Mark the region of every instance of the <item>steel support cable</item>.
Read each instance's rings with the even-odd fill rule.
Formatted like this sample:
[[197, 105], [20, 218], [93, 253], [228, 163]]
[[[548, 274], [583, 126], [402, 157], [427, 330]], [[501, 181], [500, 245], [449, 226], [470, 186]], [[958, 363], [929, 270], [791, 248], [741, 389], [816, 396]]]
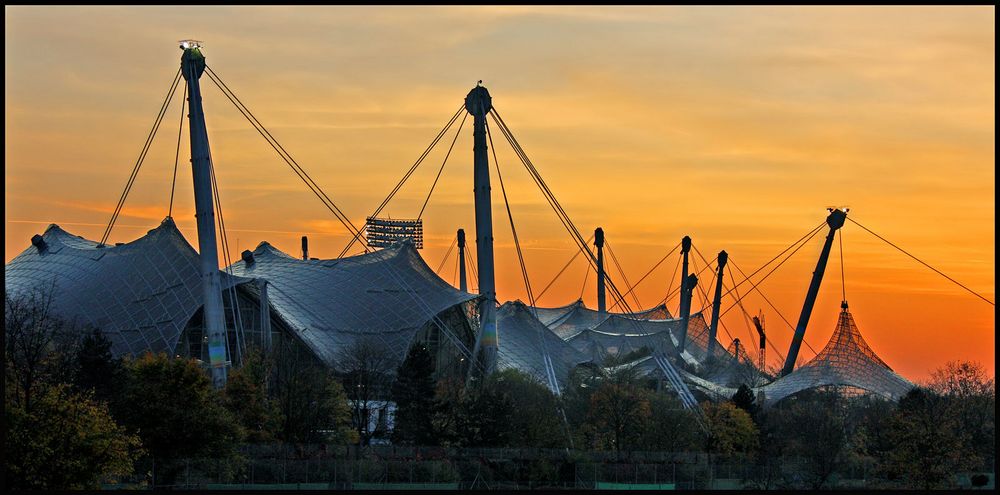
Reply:
[[173, 171], [170, 196], [168, 210], [168, 217], [172, 217], [172, 209], [174, 197], [179, 159], [179, 152], [181, 144], [183, 127], [184, 128], [185, 112], [187, 97], [187, 81], [185, 80], [184, 90], [184, 95], [181, 100], [182, 101], [176, 151], [175, 152], [175, 161]]
[[723, 295], [727, 295], [745, 282], [768, 266], [780, 257], [790, 249], [791, 249], [808, 237], [810, 238], [824, 226], [827, 223], [824, 221], [806, 234], [794, 242], [772, 258], [772, 259], [762, 265], [742, 281], [739, 282], [731, 288]]
[[423, 204], [417, 217], [418, 221], [421, 217], [433, 193], [449, 157], [460, 134], [460, 133], [469, 114], [465, 113], [458, 129], [455, 134], [455, 136], [445, 156]]
[[869, 233], [891, 246], [940, 275], [979, 298], [991, 305], [995, 306], [995, 302], [991, 301], [978, 293], [923, 261], [908, 252], [897, 245], [889, 241], [883, 237], [859, 223], [850, 217], [847, 217], [848, 220], [857, 225]]
[[461, 261], [461, 255], [457, 254], [455, 258], [455, 264], [453, 274], [453, 286], [458, 287], [460, 286], [458, 281], [459, 271], [459, 265]]
[[291, 156], [242, 102], [208, 66], [208, 72], [209, 78], [250, 123], [254, 128], [307, 186], [333, 215], [344, 225], [348, 232], [352, 234], [357, 230], [346, 216], [319, 186]]
[[[679, 247], [681, 246], [679, 242], [675, 247], [649, 269], [636, 283], [636, 284], [629, 287], [625, 294], [626, 296], [633, 291], [661, 264]], [[617, 304], [609, 308], [609, 311], [614, 308]]]
[[[517, 233], [503, 179], [488, 123], [485, 126], [490, 148], [492, 152], [499, 182], [507, 213], [525, 288], [533, 315], [537, 320], [538, 316], [535, 299], [531, 287], [528, 273]], [[561, 392], [544, 336], [539, 327], [538, 337], [542, 352], [542, 356], [547, 378], [550, 386], [555, 392], [557, 397], [561, 396]]]
[[[697, 285], [705, 303], [698, 313], [702, 313], [709, 307], [714, 305], [714, 302], [708, 294], [712, 293], [716, 283], [717, 283], [717, 277], [711, 277], [710, 284], [707, 290], [701, 287], [701, 284]], [[692, 242], [692, 247], [697, 255], [705, 265], [705, 269], [712, 269], [713, 273], [717, 273], [718, 260], [718, 256], [709, 263]], [[726, 333], [730, 340], [735, 340], [720, 317], [719, 324]]]
[[181, 78], [181, 69], [178, 68], [160, 108], [157, 116], [138, 157], [128, 180], [122, 192], [107, 226], [98, 245], [105, 245], [110, 235], [116, 221], [120, 214], [129, 193], [134, 183], [140, 169], [153, 141], [171, 101]]
[[[604, 244], [608, 247], [608, 251], [614, 263], [627, 287], [631, 287], [632, 285], [628, 279], [617, 258], [609, 241], [607, 239]], [[629, 290], [625, 295], [631, 293], [634, 301], [636, 302], [638, 309], [642, 310], [642, 306], [636, 295], [633, 291]]]
[[[795, 327], [790, 322], [759, 288], [759, 283], [764, 281], [762, 280], [753, 286], [744, 296], [749, 295], [749, 292], [755, 290], [779, 316], [794, 333]], [[805, 344], [807, 348], [815, 354], [818, 354], [816, 350], [806, 341], [804, 335], [802, 342]], [[744, 273], [740, 267], [730, 258], [730, 263], [743, 275]]]
[[436, 274], [440, 274], [441, 269], [443, 268], [446, 262], [457, 244], [457, 236], [450, 245], [437, 269], [435, 271]]
[[[369, 217], [377, 217], [410, 177], [417, 169], [458, 118], [464, 109], [464, 102], [444, 126], [438, 133], [428, 146], [384, 199]], [[359, 230], [358, 235], [351, 239], [347, 245], [342, 251], [340, 256], [346, 254], [353, 244], [358, 241], [361, 234]]]
[[[710, 267], [704, 266], [700, 269], [696, 271], [693, 270], [695, 264], [691, 263], [692, 271], [696, 277], [700, 280], [702, 273]], [[675, 295], [679, 294], [682, 288], [680, 285], [675, 288], [665, 297], [664, 302], [665, 303], [667, 299], [671, 298]], [[680, 257], [678, 260], [678, 267], [680, 263]], [[674, 275], [676, 277], [676, 270]]]
[[[538, 295], [539, 300], [546, 292], [556, 281], [565, 271], [579, 255], [581, 252], [578, 248], [570, 259], [545, 287]], [[594, 239], [592, 234], [588, 240], [588, 244]]]
[[[767, 339], [765, 334], [766, 344], [770, 346], [773, 352], [779, 357], [781, 362], [783, 362], [785, 358], [784, 354], [774, 346], [773, 339]], [[760, 294], [772, 309], [787, 323], [788, 323], [787, 319], [781, 313], [763, 294], [762, 292], [758, 291], [758, 294]], [[740, 298], [740, 307], [748, 326], [748, 332], [751, 332], [749, 325], [749, 319], [752, 318], [746, 310], [742, 303], [742, 298]], [[729, 264], [730, 274], [731, 278], [735, 279], [732, 271], [732, 267], [735, 267], [741, 274], [745, 274], [735, 263], [730, 256]], [[813, 348], [803, 339], [803, 341], [810, 350]], [[737, 290], [737, 297], [740, 297]], [[750, 336], [754, 336], [752, 332]]]
[[[759, 342], [756, 337], [754, 330], [750, 327], [750, 316], [744, 306], [737, 289], [735, 298], [740, 301], [739, 306], [741, 310], [742, 318], [746, 327], [747, 333], [750, 337], [752, 343], [757, 346], [758, 358], [759, 356]], [[729, 272], [730, 278], [735, 281], [736, 280], [733, 274], [732, 267], [727, 264], [726, 268]], [[725, 288], [725, 284], [723, 282], [723, 288]], [[722, 321], [720, 316], [720, 322]], [[773, 349], [773, 342], [772, 344], [771, 343]]]
[[508, 129], [495, 111], [495, 109], [491, 109], [490, 113], [498, 127], [540, 190], [559, 220], [576, 244], [578, 249], [588, 253], [588, 262], [592, 268], [596, 264], [596, 260], [585, 243], [581, 246], [580, 241], [574, 233], [576, 227], [572, 227], [567, 222], [556, 203], [537, 175], [523, 151], [516, 142]]
[[842, 301], [847, 301], [846, 292], [846, 278], [845, 273], [844, 258], [842, 233], [844, 229], [838, 229], [838, 235], [840, 255], [840, 263], [842, 279]]
[[588, 263], [587, 268], [581, 289], [578, 299], [582, 300], [584, 295], [587, 283], [589, 279], [589, 274], [592, 267]]
[[[470, 283], [472, 280], [476, 281], [476, 292], [478, 292], [478, 275], [475, 263], [474, 264], [475, 259], [470, 250], [466, 250], [467, 267], [469, 267], [473, 277], [470, 281]], [[471, 287], [471, 282], [469, 286]]]
[[[672, 289], [674, 281], [676, 280], [676, 275], [681, 263], [681, 257], [678, 257], [673, 272], [670, 277], [666, 294], [661, 303], [665, 305], [673, 294], [675, 293]], [[678, 313], [675, 317], [679, 317]]]
[[[752, 286], [750, 290], [744, 293], [744, 297], [751, 292], [786, 262], [815, 236], [820, 231], [817, 228], [808, 238], [797, 247], [786, 257], [774, 267], [763, 277], [755, 283]], [[744, 282], [748, 281], [754, 275], [752, 274], [734, 286], [730, 291], [734, 290]], [[721, 313], [721, 315], [725, 315], [731, 309], [737, 305], [734, 303]]]
[[266, 141], [317, 197], [324, 205], [352, 235], [358, 235], [359, 231], [349, 219], [315, 181], [297, 162], [246, 106], [210, 67], [206, 66], [206, 72], [211, 80]]
[[533, 311], [537, 319], [537, 312], [535, 309], [535, 302], [528, 277], [518, 237], [510, 208], [509, 203], [496, 154], [496, 150], [492, 140], [491, 133], [487, 121], [486, 126], [486, 131], [494, 159], [494, 163], [500, 184], [505, 206], [509, 221], [517, 255], [527, 295]]
[[[223, 258], [226, 266], [225, 271], [229, 277], [233, 277], [232, 264], [232, 259], [230, 255], [230, 249], [222, 208], [221, 199], [214, 167], [214, 163], [209, 150], [209, 166], [214, 196], [214, 200], [218, 214], [219, 233], [222, 241], [223, 253]], [[233, 317], [234, 333], [237, 337], [236, 341], [237, 347], [237, 356], [242, 364], [242, 351], [246, 341], [242, 319], [235, 287], [235, 283], [231, 283], [229, 288], [230, 298], [230, 310]]]
[[713, 277], [711, 277], [709, 287], [707, 291], [701, 287], [701, 284], [697, 284], [704, 297], [703, 298], [704, 304], [698, 312], [702, 312], [713, 304], [712, 298], [708, 297], [707, 294], [711, 293], [717, 278], [717, 268], [718, 256], [711, 261], [713, 262], [708, 262], [702, 254], [697, 248], [693, 242], [692, 244], [692, 248], [705, 265], [700, 272], [706, 270], [711, 269]]
[[568, 216], [538, 172], [499, 114], [494, 106], [490, 112], [498, 126], [528, 171], [531, 176], [543, 193], [550, 205], [555, 211], [561, 222], [581, 249], [587, 253], [589, 261], [596, 268], [596, 258], [587, 245], [579, 231], [572, 223]]
[[[589, 267], [596, 266], [596, 259], [593, 253], [582, 240], [582, 236], [569, 219], [565, 212], [530, 161], [494, 107], [491, 112], [499, 127], [522, 161], [529, 173], [543, 192], [543, 194], [556, 211], [561, 221], [582, 250], [588, 254]], [[703, 413], [690, 391], [683, 382], [678, 372], [666, 359], [661, 350], [654, 358], [664, 375], [676, 391], [685, 407], [695, 411], [697, 421], [704, 429]], [[617, 296], [628, 312], [632, 312], [623, 296], [609, 277], [607, 281], [612, 293]], [[636, 321], [629, 320], [640, 334], [646, 334]]]

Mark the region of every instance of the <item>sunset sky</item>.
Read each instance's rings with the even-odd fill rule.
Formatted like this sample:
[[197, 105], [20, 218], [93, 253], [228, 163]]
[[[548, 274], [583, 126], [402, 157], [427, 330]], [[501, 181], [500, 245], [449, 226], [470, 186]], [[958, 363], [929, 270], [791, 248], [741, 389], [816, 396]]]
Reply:
[[[176, 71], [181, 54], [177, 39], [203, 39], [207, 62], [359, 227], [481, 80], [509, 126], [585, 238], [600, 225], [633, 284], [686, 234], [710, 261], [722, 249], [748, 274], [824, 220], [827, 206], [849, 206], [851, 217], [994, 302], [995, 298], [995, 7], [722, 8], [619, 7], [186, 7], [5, 7], [5, 262], [14, 258], [51, 222], [86, 238], [99, 240]], [[950, 360], [978, 360], [994, 373], [995, 309], [848, 222], [843, 231], [846, 292], [855, 319], [868, 343], [896, 371], [917, 382]], [[233, 258], [264, 240], [291, 254], [299, 255], [299, 236], [310, 235], [311, 256], [336, 257], [347, 241], [347, 233], [210, 82], [202, 77], [206, 117]], [[536, 295], [575, 252], [571, 240], [498, 131], [493, 138]], [[426, 263], [437, 268], [460, 226], [474, 239], [471, 118], [461, 133], [424, 216]], [[167, 215], [180, 109], [175, 97], [110, 240], [129, 242], [154, 227]], [[822, 243], [820, 234], [760, 286], [787, 319], [795, 324]], [[499, 299], [526, 298], [494, 169], [493, 198]], [[842, 288], [839, 247], [836, 243], [805, 340], [818, 352], [835, 328]], [[448, 134], [384, 213], [396, 218], [416, 217], [454, 134]], [[579, 258], [538, 303], [556, 307], [576, 300], [588, 275], [584, 301], [596, 308], [594, 273]], [[197, 247], [186, 126], [173, 216], [190, 243]], [[756, 293], [743, 299], [748, 312], [763, 310], [775, 345], [785, 353], [793, 330]], [[675, 254], [635, 290], [643, 307], [664, 298], [677, 259]], [[745, 320], [736, 309], [722, 319], [732, 337], [751, 342]], [[454, 281], [453, 258], [439, 274]], [[814, 355], [804, 346], [800, 365]], [[768, 348], [770, 365], [781, 364]], [[626, 285], [614, 268], [611, 279]]]

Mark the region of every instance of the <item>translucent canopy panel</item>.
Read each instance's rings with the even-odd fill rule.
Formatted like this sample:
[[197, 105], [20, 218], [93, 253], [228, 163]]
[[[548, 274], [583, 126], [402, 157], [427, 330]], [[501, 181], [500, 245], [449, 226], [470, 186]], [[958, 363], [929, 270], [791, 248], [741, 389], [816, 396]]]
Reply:
[[607, 318], [612, 315], [625, 316], [630, 316], [637, 319], [671, 319], [670, 313], [663, 304], [649, 309], [627, 313], [618, 313], [608, 312], [603, 315], [598, 311], [586, 307], [581, 299], [569, 305], [553, 308], [532, 308], [537, 312], [539, 320], [564, 339], [568, 339], [584, 330], [593, 329], [599, 325]]
[[439, 277], [428, 267], [411, 242], [402, 242], [372, 253], [337, 259], [317, 259], [305, 260], [285, 254], [266, 242], [261, 242], [253, 252], [253, 257], [231, 265], [232, 272], [241, 276], [267, 279], [270, 304], [320, 359], [336, 369], [338, 355], [358, 340], [371, 338], [390, 350], [399, 361], [404, 357], [417, 333], [428, 324], [439, 325], [443, 337], [467, 348], [439, 315], [451, 308], [463, 305], [479, 296], [457, 290]]
[[[33, 291], [52, 292], [52, 310], [58, 315], [82, 327], [97, 327], [111, 340], [113, 354], [140, 354], [146, 351], [174, 354], [181, 333], [190, 319], [202, 305], [202, 286], [198, 254], [185, 239], [171, 219], [167, 217], [160, 225], [134, 241], [118, 245], [98, 247], [98, 243], [71, 234], [54, 224], [49, 226], [44, 234], [35, 238], [32, 245], [5, 266], [5, 289], [9, 297], [29, 296]], [[251, 281], [230, 276], [221, 272], [223, 288]]]
[[570, 370], [578, 364], [588, 361], [587, 357], [560, 338], [536, 318], [530, 308], [520, 301], [504, 303], [498, 310], [497, 319], [499, 338], [498, 363], [500, 368], [514, 368], [534, 376], [544, 384], [549, 385], [547, 377], [544, 355], [549, 354], [560, 389], [565, 386]]
[[914, 385], [896, 373], [883, 361], [874, 352], [864, 340], [845, 303], [840, 314], [836, 330], [824, 348], [811, 360], [787, 375], [760, 389], [764, 391], [766, 403], [773, 404], [788, 396], [807, 389], [822, 387], [845, 387], [853, 389], [859, 389], [893, 399], [898, 399], [907, 393]]

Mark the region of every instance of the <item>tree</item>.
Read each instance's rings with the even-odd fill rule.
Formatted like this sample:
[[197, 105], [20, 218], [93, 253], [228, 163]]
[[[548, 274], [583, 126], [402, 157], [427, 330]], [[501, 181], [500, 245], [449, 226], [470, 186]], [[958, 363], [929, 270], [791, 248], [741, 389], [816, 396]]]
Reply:
[[53, 312], [53, 289], [32, 291], [14, 298], [5, 291], [5, 380], [8, 385], [8, 391], [5, 398], [10, 402], [31, 412], [33, 396], [43, 392], [49, 384], [58, 382], [67, 376], [67, 357], [69, 353], [70, 326]]
[[433, 377], [434, 369], [433, 358], [424, 345], [418, 344], [411, 347], [406, 358], [397, 370], [396, 379], [392, 386], [392, 396], [396, 406], [392, 438], [395, 443], [423, 445], [436, 445], [437, 441], [433, 426], [435, 382]]
[[48, 490], [99, 489], [102, 481], [110, 477], [126, 476], [132, 473], [134, 461], [141, 452], [139, 438], [128, 434], [111, 418], [106, 404], [94, 401], [90, 393], [79, 394], [62, 383], [47, 387], [33, 400], [30, 412], [22, 404], [8, 403], [5, 409], [6, 419], [6, 488], [11, 489], [43, 489]]
[[230, 458], [236, 456], [236, 448], [242, 440], [243, 432], [236, 420], [222, 405], [220, 394], [213, 389], [207, 374], [194, 359], [171, 359], [162, 353], [155, 355], [148, 353], [137, 359], [127, 361], [128, 377], [124, 386], [121, 419], [126, 426], [139, 434], [145, 448], [152, 454], [157, 465], [156, 482], [170, 485], [179, 471], [177, 465], [169, 463], [187, 458], [208, 457], [220, 459]]
[[956, 414], [960, 436], [964, 439], [963, 451], [974, 456], [973, 463], [976, 469], [987, 471], [992, 469], [996, 462], [995, 449], [995, 426], [996, 396], [995, 379], [989, 378], [984, 367], [979, 362], [953, 361], [932, 373], [929, 388], [947, 399]]
[[343, 374], [343, 381], [351, 411], [351, 417], [360, 446], [367, 446], [375, 436], [386, 433], [382, 422], [378, 420], [378, 415], [387, 410], [393, 367], [392, 352], [380, 342], [371, 338], [362, 338], [343, 348], [337, 355], [337, 367]]
[[250, 443], [263, 443], [273, 441], [278, 434], [281, 422], [281, 415], [278, 402], [270, 397], [268, 384], [273, 362], [257, 350], [244, 354], [243, 366], [232, 371], [228, 376], [223, 396], [224, 406], [231, 412], [246, 434], [246, 441]]
[[758, 430], [749, 414], [744, 410], [727, 401], [718, 403], [704, 403], [702, 407], [705, 413], [708, 432], [705, 438], [706, 442], [705, 447], [708, 453], [727, 455], [738, 453], [749, 454], [756, 450], [758, 443]]
[[618, 453], [633, 449], [638, 445], [645, 425], [651, 414], [649, 401], [650, 391], [640, 386], [634, 367], [625, 366], [610, 374], [597, 388], [590, 397], [590, 408], [588, 412], [585, 426], [592, 434], [598, 448], [608, 448]]
[[564, 448], [569, 446], [564, 423], [560, 411], [560, 405], [558, 399], [549, 388], [533, 376], [515, 369], [508, 369], [493, 374], [486, 386], [503, 389], [505, 394], [511, 398], [512, 406], [509, 427], [511, 433], [507, 447]]
[[117, 388], [122, 378], [123, 366], [120, 358], [115, 358], [111, 352], [112, 346], [111, 341], [97, 328], [92, 328], [90, 332], [84, 334], [76, 350], [75, 355], [74, 385], [81, 391], [93, 391], [95, 399], [108, 402], [114, 398]]
[[460, 443], [463, 447], [502, 447], [512, 444], [514, 433], [510, 427], [513, 420], [514, 402], [509, 390], [499, 384], [502, 380], [497, 372], [488, 377], [475, 379], [466, 389], [460, 401], [456, 428]]
[[745, 411], [752, 416], [757, 412], [758, 407], [755, 401], [755, 396], [751, 388], [745, 384], [741, 384], [737, 391], [733, 396], [731, 400], [734, 405]]
[[642, 448], [646, 450], [669, 452], [696, 451], [700, 446], [700, 427], [693, 413], [685, 409], [679, 399], [668, 392], [656, 392], [649, 395], [650, 409], [651, 413], [643, 429], [642, 440]]
[[844, 465], [850, 452], [849, 436], [847, 429], [845, 403], [840, 394], [834, 390], [817, 390], [804, 392], [785, 400], [777, 413], [781, 425], [779, 434], [786, 447], [786, 453], [805, 460], [804, 473], [807, 482], [814, 489], [824, 488], [836, 470]]
[[270, 392], [276, 400], [279, 411], [280, 425], [278, 437], [285, 442], [300, 443], [312, 443], [319, 442], [339, 444], [356, 443], [358, 437], [351, 427], [351, 412], [345, 390], [328, 369], [316, 360], [310, 352], [294, 341], [283, 339], [276, 348], [275, 363], [273, 370], [273, 388]]
[[892, 447], [882, 464], [882, 469], [891, 480], [898, 480], [907, 488], [923, 489], [946, 488], [952, 486], [954, 474], [971, 467], [976, 461], [963, 448], [963, 440], [956, 411], [949, 403], [947, 398], [925, 388], [915, 388], [899, 401], [899, 407], [889, 423], [889, 440]]

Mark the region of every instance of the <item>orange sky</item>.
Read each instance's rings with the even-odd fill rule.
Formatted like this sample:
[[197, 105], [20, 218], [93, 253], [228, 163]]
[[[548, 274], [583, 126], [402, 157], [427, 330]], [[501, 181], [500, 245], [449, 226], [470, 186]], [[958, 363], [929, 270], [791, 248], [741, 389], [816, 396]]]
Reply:
[[[99, 239], [179, 62], [178, 38], [204, 39], [207, 61], [359, 226], [441, 128], [479, 78], [541, 173], [585, 236], [600, 225], [633, 283], [686, 234], [709, 259], [724, 248], [739, 267], [751, 271], [823, 220], [828, 205], [850, 205], [853, 218], [994, 301], [995, 8], [863, 8], [491, 7], [487, 8], [191, 7], [5, 7], [5, 261], [12, 259], [50, 222], [91, 239]], [[950, 360], [971, 358], [994, 370], [995, 309], [848, 223], [843, 232], [848, 300], [863, 335], [886, 362], [914, 381]], [[335, 257], [346, 241], [345, 232], [215, 88], [203, 79], [208, 126], [234, 258], [263, 239], [295, 255], [300, 234], [310, 235], [312, 256]], [[534, 289], [540, 291], [574, 252], [567, 235], [498, 133], [494, 138]], [[436, 269], [459, 227], [473, 232], [471, 123], [466, 124], [425, 214], [426, 261]], [[110, 240], [132, 241], [166, 215], [180, 112], [173, 103]], [[818, 236], [760, 287], [786, 318], [795, 323], [822, 241]], [[501, 300], [525, 297], [496, 176], [493, 181], [498, 290]], [[818, 351], [832, 333], [841, 296], [839, 251], [835, 248], [805, 340]], [[394, 217], [415, 217], [447, 148], [440, 145], [386, 210]], [[182, 158], [173, 215], [190, 242], [196, 246], [190, 168]], [[539, 303], [559, 306], [578, 298], [587, 268], [579, 258]], [[677, 258], [672, 257], [635, 290], [643, 307], [662, 300]], [[764, 308], [771, 339], [785, 353], [792, 331], [756, 294], [743, 300], [749, 312]], [[750, 341], [744, 320], [734, 310], [722, 319], [734, 338]], [[592, 271], [583, 299], [596, 306]], [[448, 263], [440, 275], [451, 282], [454, 264]], [[813, 355], [804, 347], [800, 363]]]

